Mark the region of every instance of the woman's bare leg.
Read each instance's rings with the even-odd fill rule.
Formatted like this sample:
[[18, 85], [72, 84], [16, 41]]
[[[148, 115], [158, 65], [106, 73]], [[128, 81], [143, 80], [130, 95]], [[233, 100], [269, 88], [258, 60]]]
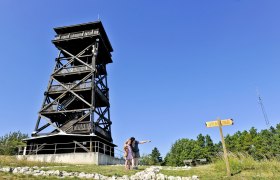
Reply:
[[129, 164], [128, 160], [125, 160], [125, 169], [129, 170], [128, 169], [128, 162]]

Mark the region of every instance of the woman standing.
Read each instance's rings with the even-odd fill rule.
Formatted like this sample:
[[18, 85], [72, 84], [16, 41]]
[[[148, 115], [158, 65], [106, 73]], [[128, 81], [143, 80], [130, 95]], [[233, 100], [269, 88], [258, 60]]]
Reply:
[[127, 140], [124, 146], [125, 155], [124, 153], [125, 161], [125, 169], [129, 170], [131, 169], [132, 159], [133, 159], [132, 152], [132, 148], [131, 146], [132, 142], [130, 138], [129, 140]]

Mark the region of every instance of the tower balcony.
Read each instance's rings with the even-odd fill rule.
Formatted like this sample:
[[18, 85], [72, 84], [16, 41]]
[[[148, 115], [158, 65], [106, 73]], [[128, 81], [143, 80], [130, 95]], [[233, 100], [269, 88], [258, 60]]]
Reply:
[[81, 38], [89, 37], [94, 36], [100, 35], [99, 30], [93, 29], [92, 30], [88, 30], [84, 31], [74, 32], [62, 34], [59, 34], [55, 36], [54, 41], [61, 41], [74, 39]]
[[[53, 74], [55, 78], [61, 82], [70, 82], [81, 79], [86, 75], [91, 72], [91, 68], [87, 66], [83, 65], [78, 65], [80, 66], [75, 66], [67, 67], [63, 68], [57, 72]], [[97, 71], [96, 75], [98, 76], [101, 75], [105, 75], [106, 73], [106, 69], [98, 68]]]
[[86, 76], [87, 74], [91, 72], [91, 68], [87, 67], [89, 66], [79, 65], [81, 66], [74, 66], [63, 68], [57, 72], [53, 74], [54, 78], [61, 82], [66, 83], [72, 82], [76, 80], [79, 80]]
[[[74, 88], [72, 89], [75, 90], [90, 90], [91, 88], [91, 82], [84, 82], [86, 83], [82, 83], [77, 86]], [[61, 93], [65, 91], [66, 89], [61, 85], [52, 85], [49, 90], [49, 92]], [[71, 88], [77, 84], [74, 83], [66, 83], [68, 84], [64, 84], [67, 88]]]
[[63, 68], [56, 73], [56, 75], [66, 75], [71, 74], [82, 73], [89, 72], [91, 71], [91, 67], [90, 69], [89, 67], [84, 65], [79, 65], [81, 66], [74, 66]]
[[[91, 102], [92, 96], [91, 94], [92, 86], [91, 82], [86, 82], [80, 84], [74, 88], [72, 90], [76, 92], [86, 100], [86, 101]], [[101, 90], [96, 84], [95, 86], [95, 90], [96, 106], [99, 107], [103, 107], [109, 105], [109, 100], [107, 96], [104, 93], [105, 90]], [[55, 99], [67, 90], [61, 85], [53, 85], [49, 88], [48, 92], [49, 96], [54, 99]], [[64, 84], [66, 87], [71, 88], [77, 84], [74, 83], [67, 83], [69, 84]], [[52, 106], [47, 110], [45, 111], [53, 111], [57, 109], [56, 105]], [[78, 102], [76, 102], [75, 105], [80, 106]], [[61, 99], [61, 101], [64, 101], [66, 99]], [[72, 108], [76, 108], [78, 107], [74, 107]]]

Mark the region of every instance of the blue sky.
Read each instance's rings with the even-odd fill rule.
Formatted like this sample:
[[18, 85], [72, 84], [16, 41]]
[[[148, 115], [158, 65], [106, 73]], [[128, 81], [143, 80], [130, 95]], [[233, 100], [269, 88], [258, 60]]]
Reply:
[[173, 143], [180, 138], [195, 138], [200, 132], [204, 135], [209, 134], [216, 143], [220, 140], [218, 128], [206, 128], [204, 122], [217, 119], [233, 118], [236, 124], [224, 128], [224, 133], [232, 134], [239, 130], [248, 130], [253, 126], [259, 130], [267, 128], [257, 98], [256, 87], [260, 91], [267, 114], [271, 125], [275, 126], [279, 122], [280, 92], [280, 74], [279, 69], [280, 51], [280, 10], [280, 2], [275, 0], [266, 1], [262, 0], [213, 0], [209, 1], [201, 0], [156, 1], [144, 0], [140, 1], [132, 0], [108, 1], [86, 0], [82, 1], [66, 0], [51, 0], [45, 1], [29, 0], [23, 1], [17, 0], [1, 0], [0, 7], [1, 39], [0, 44], [1, 60], [0, 117], [0, 135], [13, 131], [19, 130], [29, 134], [33, 131], [50, 75], [54, 66], [54, 60], [58, 52], [51, 42], [55, 34], [53, 27], [96, 21], [99, 14], [114, 49], [113, 56], [113, 63], [108, 65], [111, 108], [112, 132], [114, 143], [121, 146], [128, 137], [133, 136], [140, 140], [151, 139], [153, 143], [141, 145], [141, 153], [150, 153], [153, 147], [157, 147], [163, 155], [167, 153]]

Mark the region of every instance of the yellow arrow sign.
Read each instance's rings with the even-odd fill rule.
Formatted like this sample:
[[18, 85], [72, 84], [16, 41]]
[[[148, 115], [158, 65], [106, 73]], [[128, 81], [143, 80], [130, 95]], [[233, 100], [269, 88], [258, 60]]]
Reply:
[[[222, 126], [233, 125], [233, 119], [224, 119], [226, 120], [221, 120], [221, 124]], [[210, 122], [206, 122], [206, 127], [214, 127], [219, 126], [219, 125], [218, 121], [208, 121]]]

